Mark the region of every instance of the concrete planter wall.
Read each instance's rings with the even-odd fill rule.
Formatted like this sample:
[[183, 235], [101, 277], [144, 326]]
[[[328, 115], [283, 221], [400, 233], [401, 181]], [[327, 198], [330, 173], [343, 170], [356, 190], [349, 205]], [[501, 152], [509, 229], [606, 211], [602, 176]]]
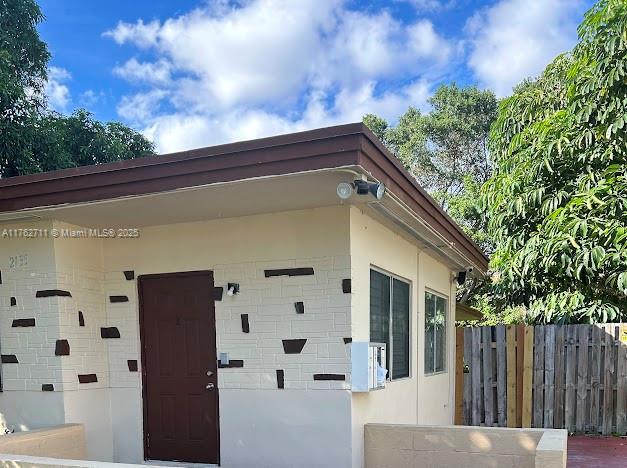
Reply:
[[80, 424], [66, 424], [66, 425], [20, 432], [4, 435], [0, 435], [0, 454], [28, 455], [28, 456], [75, 459], [81, 460], [85, 458], [86, 449], [84, 427]]
[[461, 426], [431, 426], [369, 424], [365, 425], [365, 468], [401, 468], [429, 466], [464, 466], [491, 467], [566, 468], [567, 434], [566, 430], [544, 429], [522, 429]]

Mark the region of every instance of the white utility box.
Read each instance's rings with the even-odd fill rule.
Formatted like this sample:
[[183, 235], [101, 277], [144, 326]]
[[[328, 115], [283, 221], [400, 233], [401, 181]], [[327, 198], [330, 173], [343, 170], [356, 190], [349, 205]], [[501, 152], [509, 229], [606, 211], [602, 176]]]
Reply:
[[387, 379], [386, 358], [386, 345], [382, 343], [358, 342], [352, 342], [351, 347], [351, 352], [352, 370], [351, 379], [352, 385], [351, 390], [354, 392], [367, 392], [384, 388]]

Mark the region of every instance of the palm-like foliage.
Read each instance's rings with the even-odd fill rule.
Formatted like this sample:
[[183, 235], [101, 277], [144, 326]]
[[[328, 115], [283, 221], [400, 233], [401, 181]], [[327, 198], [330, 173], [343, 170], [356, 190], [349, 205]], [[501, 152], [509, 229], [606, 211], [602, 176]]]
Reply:
[[489, 231], [497, 247], [492, 259], [495, 275], [494, 293], [503, 305], [527, 305], [537, 321], [598, 322], [625, 320], [627, 316], [627, 147], [626, 143], [627, 97], [627, 3], [623, 0], [602, 0], [586, 14], [579, 30], [580, 41], [571, 54], [558, 57], [536, 81], [523, 83], [511, 97], [501, 102], [498, 119], [492, 127], [490, 148], [495, 167], [494, 175], [483, 188], [483, 202], [489, 215]]

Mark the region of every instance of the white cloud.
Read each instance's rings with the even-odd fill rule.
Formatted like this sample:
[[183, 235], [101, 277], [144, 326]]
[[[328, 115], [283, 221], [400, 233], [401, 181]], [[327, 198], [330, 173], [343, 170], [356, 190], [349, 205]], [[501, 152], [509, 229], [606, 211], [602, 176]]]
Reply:
[[427, 81], [416, 81], [394, 92], [389, 92], [379, 96], [374, 94], [375, 82], [369, 82], [356, 89], [344, 89], [334, 96], [331, 106], [326, 104], [328, 96], [320, 92], [308, 96], [306, 107], [295, 119], [257, 108], [247, 108], [241, 107], [217, 114], [175, 112], [157, 116], [151, 119], [144, 133], [154, 141], [159, 151], [167, 153], [184, 149], [292, 132], [356, 121], [360, 121], [364, 114], [373, 112], [389, 120], [395, 119], [411, 105], [425, 109], [432, 90]]
[[130, 42], [135, 44], [142, 48], [146, 48], [152, 46], [156, 43], [157, 35], [160, 25], [158, 21], [152, 21], [148, 23], [144, 23], [141, 19], [134, 24], [119, 22], [116, 28], [110, 31], [106, 31], [104, 35], [112, 38], [117, 43], [121, 45]]
[[451, 46], [441, 37], [436, 32], [432, 23], [426, 20], [421, 20], [411, 26], [408, 30], [409, 46], [415, 53], [419, 57], [430, 57], [435, 58], [441, 61], [447, 60], [451, 52]]
[[48, 69], [48, 78], [44, 86], [44, 92], [47, 98], [49, 107], [57, 111], [62, 112], [66, 112], [71, 99], [70, 92], [68, 86], [64, 83], [71, 78], [70, 72], [60, 67], [55, 67], [53, 66]]
[[433, 11], [451, 8], [456, 4], [456, 0], [443, 1], [439, 0], [403, 0], [411, 4], [419, 11]]
[[120, 66], [118, 66], [113, 69], [114, 74], [132, 82], [141, 82], [157, 84], [165, 84], [169, 82], [171, 78], [171, 66], [169, 62], [162, 59], [152, 63], [148, 62], [139, 62], [136, 58], [132, 58]]
[[131, 96], [123, 96], [117, 107], [117, 113], [123, 118], [135, 122], [142, 123], [150, 119], [155, 115], [162, 100], [168, 94], [165, 90], [155, 89], [148, 92], [135, 94]]
[[555, 56], [570, 49], [577, 40], [576, 27], [584, 6], [580, 0], [503, 0], [475, 14], [467, 23], [466, 28], [470, 37], [471, 49], [468, 64], [482, 85], [493, 89], [498, 96], [510, 95], [513, 86], [525, 78], [538, 75]]
[[91, 107], [95, 105], [100, 101], [105, 99], [105, 94], [101, 91], [97, 92], [91, 89], [89, 89], [80, 94], [79, 99], [80, 105], [84, 107]]
[[[349, 10], [343, 0], [247, 0], [233, 3], [223, 1], [211, 2], [180, 16], [162, 21], [122, 23], [104, 34], [120, 44], [130, 44], [155, 57], [151, 62], [132, 58], [114, 70], [115, 74], [142, 88], [136, 94], [125, 96], [118, 105], [119, 115], [145, 128], [148, 135], [154, 138], [159, 151], [172, 151], [192, 147], [358, 120], [366, 113], [373, 112], [393, 120], [411, 105], [424, 106], [432, 81], [439, 77], [454, 47], [436, 31], [432, 23], [422, 18], [408, 25], [395, 18], [386, 10], [368, 13]], [[395, 91], [387, 90], [386, 81], [394, 81]]]

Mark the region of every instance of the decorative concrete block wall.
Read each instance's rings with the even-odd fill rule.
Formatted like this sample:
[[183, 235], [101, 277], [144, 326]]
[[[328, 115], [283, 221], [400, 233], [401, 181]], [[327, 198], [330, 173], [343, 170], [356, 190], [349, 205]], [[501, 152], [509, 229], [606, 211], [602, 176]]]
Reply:
[[[2, 257], [0, 261], [0, 342], [2, 358], [2, 383], [4, 392], [41, 391], [42, 385], [52, 382], [61, 382], [61, 359], [55, 355], [56, 342], [59, 334], [58, 315], [60, 298], [56, 296], [50, 297], [36, 297], [38, 291], [53, 290], [57, 289], [57, 276], [55, 271], [53, 239], [38, 238], [2, 237]], [[41, 222], [28, 227], [45, 229], [51, 227], [50, 223]]]
[[[110, 383], [111, 387], [122, 388], [138, 388], [140, 384], [140, 373], [138, 372], [141, 361], [139, 342], [139, 327], [137, 285], [136, 278], [126, 279], [123, 270], [105, 273], [106, 318], [106, 326], [114, 333], [107, 335], [111, 337], [102, 339], [107, 347], [109, 359]], [[129, 369], [128, 360], [137, 361], [138, 365], [137, 371]], [[127, 301], [116, 299], [116, 297], [125, 297]], [[115, 338], [115, 331], [119, 333], [119, 338]]]
[[[345, 338], [350, 337], [350, 295], [342, 291], [342, 279], [350, 274], [349, 257], [336, 256], [323, 258], [274, 260], [266, 262], [239, 263], [213, 266], [215, 287], [222, 288], [215, 303], [217, 356], [227, 352], [231, 363], [218, 369], [218, 387], [222, 389], [279, 389], [277, 371], [283, 371], [284, 389], [350, 389], [350, 344], [345, 342]], [[105, 273], [106, 297], [122, 295], [128, 297], [128, 302], [106, 302], [107, 327], [115, 327], [119, 332], [120, 338], [105, 339], [108, 352], [111, 387], [140, 387], [139, 372], [129, 371], [129, 359], [141, 366], [139, 341], [137, 279], [126, 280], [122, 271]], [[265, 271], [272, 269], [290, 269], [301, 266], [313, 268], [314, 275], [284, 275], [265, 277]], [[307, 340], [301, 351], [288, 354], [284, 348], [284, 341]], [[239, 293], [233, 296], [226, 294], [229, 282], [239, 284]], [[298, 313], [296, 303], [302, 303], [304, 313]], [[314, 379], [314, 374], [326, 377]]]
[[[215, 285], [225, 287], [222, 300], [216, 302], [216, 327], [218, 355], [228, 353], [229, 359], [243, 361], [242, 368], [223, 368], [218, 370], [219, 388], [263, 389], [279, 389], [277, 371], [282, 371], [284, 389], [350, 389], [350, 346], [343, 339], [350, 336], [350, 295], [342, 292], [342, 279], [350, 274], [350, 257], [336, 256], [297, 260], [291, 259], [214, 266]], [[266, 271], [295, 269], [304, 267], [313, 269], [313, 274], [297, 274], [290, 276], [289, 272], [275, 276], [266, 276]], [[226, 294], [228, 283], [238, 283], [241, 291], [232, 297]], [[333, 375], [332, 380], [314, 379], [315, 374]], [[242, 315], [246, 315], [248, 333], [242, 329]]]

